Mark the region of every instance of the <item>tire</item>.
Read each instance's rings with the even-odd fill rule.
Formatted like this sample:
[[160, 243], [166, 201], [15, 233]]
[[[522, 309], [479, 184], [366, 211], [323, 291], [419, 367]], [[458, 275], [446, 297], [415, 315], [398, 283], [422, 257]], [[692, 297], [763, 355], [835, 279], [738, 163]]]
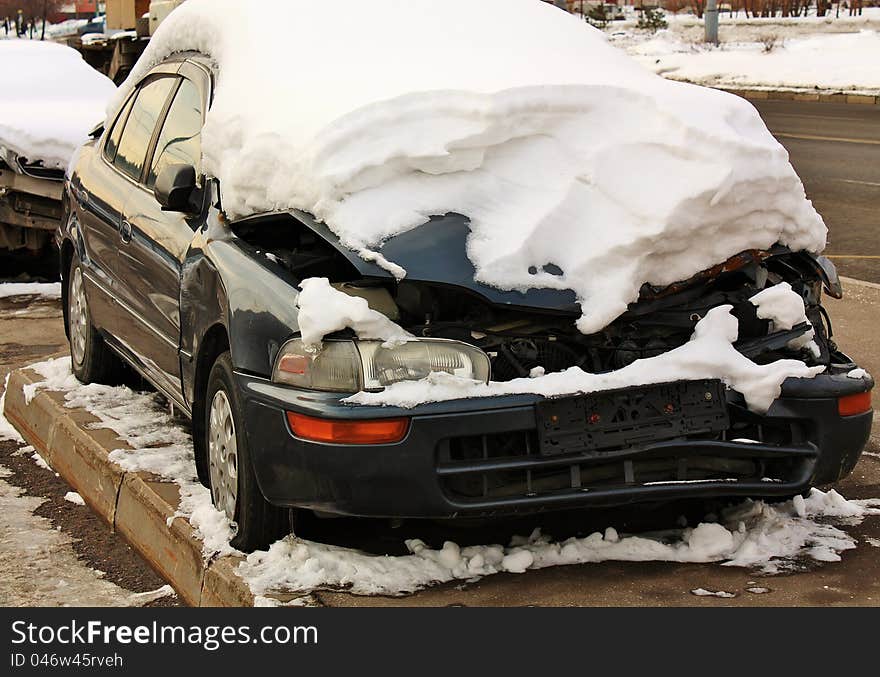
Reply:
[[237, 525], [236, 535], [231, 541], [232, 546], [245, 552], [268, 548], [270, 544], [289, 533], [288, 511], [273, 506], [266, 501], [259, 488], [253, 468], [239, 395], [234, 383], [231, 355], [228, 351], [219, 356], [211, 369], [207, 385], [204, 429], [210, 490], [215, 507]]
[[68, 324], [68, 336], [71, 358], [72, 371], [79, 381], [86, 384], [97, 383], [116, 385], [121, 382], [124, 374], [124, 366], [121, 360], [107, 345], [93, 324], [83, 284], [82, 266], [75, 255], [71, 261], [67, 277], [66, 311]]

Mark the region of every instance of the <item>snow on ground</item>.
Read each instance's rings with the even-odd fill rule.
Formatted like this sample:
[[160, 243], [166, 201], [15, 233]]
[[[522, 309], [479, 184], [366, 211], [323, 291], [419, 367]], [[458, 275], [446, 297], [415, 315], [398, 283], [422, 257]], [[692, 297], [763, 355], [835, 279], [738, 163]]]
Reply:
[[9, 378], [9, 374], [7, 374], [5, 380], [3, 390], [0, 394], [0, 441], [9, 440], [23, 444], [24, 440], [20, 434], [5, 417], [4, 412], [5, 397], [8, 386]]
[[77, 51], [56, 43], [25, 40], [1, 40], [0, 45], [0, 69], [3, 73], [4, 88], [0, 103], [0, 152], [3, 148], [32, 162], [42, 160], [46, 167], [66, 169], [75, 149], [87, 139], [88, 132], [102, 120], [104, 108], [115, 89], [113, 82], [89, 66]]
[[749, 19], [721, 14], [719, 27], [720, 47], [708, 46], [703, 41], [703, 22], [692, 15], [668, 16], [669, 29], [654, 34], [636, 29], [635, 21], [609, 24], [607, 31], [612, 44], [624, 49], [639, 62], [665, 77], [712, 86], [746, 89], [769, 89], [880, 94], [880, 35], [880, 8], [867, 8], [862, 17], [816, 17]]
[[3, 480], [10, 475], [10, 471], [0, 465], [0, 567], [5, 573], [0, 579], [0, 605], [8, 607], [22, 606], [139, 607], [166, 596], [175, 594], [169, 585], [147, 593], [132, 593], [102, 578], [104, 574], [80, 562], [72, 547], [73, 540], [51, 524], [50, 520], [33, 513], [46, 499], [24, 495], [23, 490]]
[[721, 598], [732, 598], [736, 597], [736, 593], [729, 592], [725, 591], [713, 591], [707, 590], [703, 588], [699, 588], [691, 590], [691, 594], [698, 596], [709, 596]]
[[33, 514], [45, 499], [23, 495], [22, 490], [3, 481], [11, 472], [0, 466], [0, 565], [5, 573], [0, 579], [0, 603], [4, 606], [139, 606], [144, 603], [133, 603], [131, 593], [108, 581], [102, 580], [99, 573], [81, 563], [71, 547], [71, 538], [53, 527], [50, 520]]
[[[663, 285], [686, 278], [741, 251], [782, 242], [796, 249], [823, 250], [827, 232], [782, 149], [749, 103], [723, 92], [671, 82], [646, 71], [582, 21], [538, 0], [408, 0], [340, 0], [260, 0], [259, 5], [228, 0], [189, 0], [165, 20], [107, 111], [111, 115], [147, 68], [176, 50], [199, 49], [218, 61], [220, 76], [203, 134], [204, 167], [222, 181], [224, 208], [233, 216], [296, 207], [318, 216], [349, 248], [376, 259], [386, 238], [425, 224], [430, 216], [458, 212], [470, 218], [468, 253], [479, 281], [502, 289], [573, 288], [582, 303], [581, 332], [599, 331], [627, 308], [644, 282]], [[290, 41], [284, 21], [269, 26], [257, 19], [283, 9], [285, 13], [311, 28]], [[424, 36], [443, 34], [443, 50], [428, 47]], [[310, 68], [290, 69], [286, 64], [303, 62]]]
[[22, 283], [6, 282], [8, 283], [0, 283], [0, 299], [18, 296], [35, 296], [46, 299], [53, 300], [60, 299], [62, 294], [61, 283], [36, 283], [32, 282]]
[[[709, 518], [694, 527], [680, 526], [652, 533], [620, 534], [613, 527], [586, 537], [557, 542], [538, 531], [507, 543], [461, 547], [451, 541], [434, 550], [418, 539], [406, 541], [409, 556], [379, 556], [287, 536], [266, 550], [249, 554], [238, 571], [258, 597], [274, 591], [312, 591], [318, 589], [345, 589], [357, 594], [406, 594], [434, 584], [457, 580], [468, 581], [500, 572], [517, 573], [556, 565], [600, 562], [609, 560], [630, 561], [708, 562], [752, 568], [767, 574], [788, 571], [810, 562], [839, 561], [841, 552], [856, 547], [856, 541], [841, 528], [880, 513], [880, 500], [848, 501], [833, 490], [825, 493], [815, 489], [807, 499], [799, 497], [782, 505], [748, 501], [726, 510], [718, 519]], [[186, 498], [179, 511], [194, 524], [203, 540], [205, 557], [233, 551], [228, 543], [233, 530], [225, 516], [211, 506], [209, 493], [196, 484], [189, 436], [162, 407], [156, 395], [97, 385], [81, 386], [71, 375], [69, 357], [33, 365], [46, 379], [31, 394], [46, 389], [66, 391], [67, 406], [85, 407], [100, 419], [98, 426], [113, 429], [134, 448], [113, 452], [111, 458], [128, 470], [148, 470], [179, 484]]]
[[69, 491], [64, 495], [64, 500], [78, 506], [84, 506], [85, 502], [81, 495], [73, 491]]
[[[12, 472], [0, 465], [0, 567], [6, 573], [0, 579], [0, 605], [9, 607], [16, 606], [141, 606], [174, 592], [163, 589], [149, 593], [132, 593], [108, 581], [101, 580], [103, 574], [81, 563], [71, 546], [71, 538], [52, 526], [50, 520], [33, 514], [45, 499], [24, 495], [22, 490], [3, 480]], [[0, 399], [0, 441], [11, 441], [24, 445], [24, 440], [3, 415], [3, 410], [8, 374]], [[31, 454], [37, 466], [53, 473], [51, 468], [31, 446], [21, 446], [14, 454]], [[74, 492], [69, 492], [64, 499], [79, 505], [84, 505], [83, 498]]]
[[880, 59], [880, 32], [862, 31], [858, 33], [815, 35], [780, 41], [768, 53], [763, 42], [726, 43], [716, 49], [679, 41], [666, 34], [632, 47], [628, 51], [647, 67], [666, 77], [705, 85], [747, 89], [796, 89], [829, 92], [848, 92], [874, 94], [880, 92], [880, 70], [876, 65]]
[[228, 543], [234, 534], [231, 525], [223, 514], [213, 508], [209, 492], [197, 481], [190, 434], [173, 419], [167, 410], [158, 406], [156, 394], [135, 392], [123, 386], [114, 387], [97, 384], [83, 385], [72, 375], [69, 357], [42, 362], [31, 367], [44, 378], [42, 382], [26, 386], [24, 394], [28, 404], [40, 390], [66, 391], [66, 406], [85, 409], [101, 420], [96, 426], [112, 429], [132, 448], [111, 451], [110, 458], [124, 469], [132, 472], [147, 471], [174, 481], [180, 486], [181, 502], [180, 511], [197, 530], [204, 543], [206, 557], [218, 552], [224, 554], [234, 552]]
[[[864, 8], [861, 16], [848, 16], [844, 10], [838, 18], [832, 14], [821, 17], [815, 16], [815, 7], [811, 7], [808, 16], [790, 17], [747, 17], [742, 13], [731, 14], [726, 11], [719, 12], [719, 42], [760, 41], [770, 33], [781, 39], [785, 39], [824, 33], [851, 33], [863, 30], [880, 30], [880, 8], [872, 7]], [[665, 17], [669, 26], [668, 30], [691, 42], [700, 41], [704, 36], [704, 21], [688, 11], [675, 14], [666, 12]], [[607, 31], [613, 35], [618, 35], [637, 27], [638, 12], [633, 11], [628, 16], [626, 21], [608, 23]]]

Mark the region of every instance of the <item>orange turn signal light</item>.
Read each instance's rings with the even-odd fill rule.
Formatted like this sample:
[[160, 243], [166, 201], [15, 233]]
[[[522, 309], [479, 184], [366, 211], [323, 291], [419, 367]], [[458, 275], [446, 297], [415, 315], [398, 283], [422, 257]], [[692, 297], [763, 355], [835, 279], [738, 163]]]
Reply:
[[838, 399], [838, 410], [840, 416], [850, 416], [864, 413], [871, 410], [872, 406], [871, 397], [871, 391], [844, 396]]
[[359, 445], [390, 444], [399, 442], [406, 437], [410, 423], [410, 418], [381, 419], [377, 420], [334, 420], [311, 417], [288, 411], [286, 415], [290, 427], [295, 436], [306, 440], [327, 443]]

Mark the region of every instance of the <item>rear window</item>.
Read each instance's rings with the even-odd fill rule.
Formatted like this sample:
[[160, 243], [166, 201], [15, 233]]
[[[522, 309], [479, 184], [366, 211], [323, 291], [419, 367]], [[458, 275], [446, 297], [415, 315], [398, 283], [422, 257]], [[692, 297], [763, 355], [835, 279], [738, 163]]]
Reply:
[[104, 154], [107, 160], [112, 163], [116, 157], [119, 141], [134, 100], [134, 95], [128, 99], [123, 109], [118, 116], [108, 136], [104, 149]]

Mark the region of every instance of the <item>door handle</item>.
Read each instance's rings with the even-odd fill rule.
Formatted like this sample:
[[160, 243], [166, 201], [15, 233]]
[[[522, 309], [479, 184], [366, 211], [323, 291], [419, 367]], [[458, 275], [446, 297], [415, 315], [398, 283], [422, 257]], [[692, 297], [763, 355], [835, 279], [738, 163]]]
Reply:
[[122, 242], [127, 244], [131, 242], [132, 236], [132, 226], [130, 222], [126, 220], [122, 220], [119, 231]]

